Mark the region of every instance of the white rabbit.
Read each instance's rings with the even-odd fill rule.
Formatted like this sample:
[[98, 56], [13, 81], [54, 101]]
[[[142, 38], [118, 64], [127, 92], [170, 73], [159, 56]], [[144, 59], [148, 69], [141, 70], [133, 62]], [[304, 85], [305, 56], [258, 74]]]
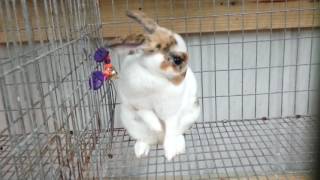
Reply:
[[145, 35], [131, 35], [111, 41], [108, 47], [113, 47], [122, 48], [126, 47], [132, 51], [124, 58], [119, 77], [118, 83], [119, 95], [122, 103], [120, 106], [120, 116], [123, 125], [127, 130], [130, 136], [137, 140], [134, 149], [137, 157], [146, 156], [152, 144], [163, 143], [166, 157], [169, 161], [176, 155], [185, 152], [185, 140], [183, 134], [197, 120], [200, 113], [200, 107], [196, 95], [197, 86], [194, 74], [187, 64], [188, 58], [186, 44], [181, 36], [156, 24], [153, 20], [148, 18], [140, 11], [130, 11], [127, 15], [142, 24], [147, 32]]

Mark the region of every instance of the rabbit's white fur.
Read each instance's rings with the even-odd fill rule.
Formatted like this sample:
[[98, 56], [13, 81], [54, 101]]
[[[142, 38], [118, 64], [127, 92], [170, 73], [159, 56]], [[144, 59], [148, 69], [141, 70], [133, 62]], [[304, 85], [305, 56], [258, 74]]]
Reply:
[[[191, 69], [187, 67], [185, 78], [180, 84], [173, 84], [169, 79], [178, 74], [173, 69], [165, 71], [161, 70], [160, 66], [165, 56], [160, 52], [146, 54], [142, 51], [126, 56], [121, 67], [120, 78], [118, 82], [119, 88], [119, 93], [122, 103], [120, 106], [120, 116], [123, 125], [131, 136], [137, 140], [135, 147], [135, 152], [137, 157], [147, 155], [151, 144], [163, 143], [166, 157], [170, 161], [176, 154], [184, 153], [185, 149], [185, 142], [183, 134], [196, 120], [199, 116], [200, 110], [196, 95], [197, 86], [195, 76]], [[172, 34], [178, 43], [170, 49], [174, 51], [187, 52], [186, 44], [179, 34]]]

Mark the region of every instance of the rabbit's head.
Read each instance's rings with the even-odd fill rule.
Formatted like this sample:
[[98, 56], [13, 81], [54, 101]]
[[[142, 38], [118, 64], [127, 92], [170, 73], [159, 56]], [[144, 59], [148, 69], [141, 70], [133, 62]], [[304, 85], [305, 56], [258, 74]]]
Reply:
[[179, 84], [183, 80], [186, 73], [188, 60], [187, 50], [186, 45], [183, 39], [180, 35], [160, 26], [152, 19], [146, 16], [143, 12], [139, 11], [128, 11], [127, 16], [133, 19], [143, 26], [146, 32], [145, 34], [131, 34], [125, 37], [113, 39], [109, 44], [109, 47], [129, 47], [129, 49], [137, 49], [142, 50], [143, 56], [141, 59], [141, 64], [149, 70], [167, 78], [175, 84]]
[[138, 60], [142, 65], [143, 66], [151, 72], [156, 75], [157, 74], [164, 77], [172, 82], [177, 85], [181, 83], [184, 78], [185, 77], [188, 66], [187, 67], [188, 61], [188, 55], [186, 51], [186, 47], [185, 43], [180, 35], [176, 34], [173, 34], [174, 39], [176, 40], [176, 44], [170, 46], [170, 50], [166, 51], [163, 51], [155, 50], [155, 52], [150, 53], [146, 52], [142, 53], [144, 54], [142, 58]]

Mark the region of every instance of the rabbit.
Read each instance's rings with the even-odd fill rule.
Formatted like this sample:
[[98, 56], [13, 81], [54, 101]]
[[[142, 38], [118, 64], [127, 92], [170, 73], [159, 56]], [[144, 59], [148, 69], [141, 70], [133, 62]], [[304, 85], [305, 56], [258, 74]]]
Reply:
[[185, 143], [184, 132], [192, 126], [198, 118], [200, 113], [200, 108], [197, 96], [197, 84], [194, 74], [188, 65], [189, 57], [187, 51], [186, 43], [180, 35], [160, 26], [153, 20], [149, 18], [141, 11], [128, 11], [127, 16], [135, 20], [143, 26], [145, 30], [145, 34], [132, 34], [122, 38], [116, 38], [110, 41], [108, 46], [112, 49], [129, 49], [123, 61], [118, 81], [118, 93], [121, 100], [120, 109], [120, 118], [124, 127], [130, 136], [136, 140], [134, 150], [136, 157], [148, 156], [151, 144], [163, 144], [165, 155], [168, 161], [177, 155], [185, 152]]

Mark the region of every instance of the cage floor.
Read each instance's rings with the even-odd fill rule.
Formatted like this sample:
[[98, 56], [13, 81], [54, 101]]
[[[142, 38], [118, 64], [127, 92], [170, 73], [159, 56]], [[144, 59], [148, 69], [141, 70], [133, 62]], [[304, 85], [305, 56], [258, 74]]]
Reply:
[[137, 159], [134, 155], [134, 150], [133, 148], [135, 141], [130, 138], [124, 129], [115, 129], [114, 134], [111, 154], [114, 156], [106, 161], [103, 170], [104, 176], [108, 179], [234, 179], [309, 179], [311, 167], [313, 152], [311, 151], [315, 137], [313, 129], [315, 123], [315, 119], [310, 117], [288, 117], [263, 120], [259, 119], [218, 122], [201, 122], [194, 125], [192, 129], [185, 134], [186, 144], [186, 153], [179, 155], [169, 162], [164, 158], [164, 151], [161, 145], [153, 146], [147, 157]]

